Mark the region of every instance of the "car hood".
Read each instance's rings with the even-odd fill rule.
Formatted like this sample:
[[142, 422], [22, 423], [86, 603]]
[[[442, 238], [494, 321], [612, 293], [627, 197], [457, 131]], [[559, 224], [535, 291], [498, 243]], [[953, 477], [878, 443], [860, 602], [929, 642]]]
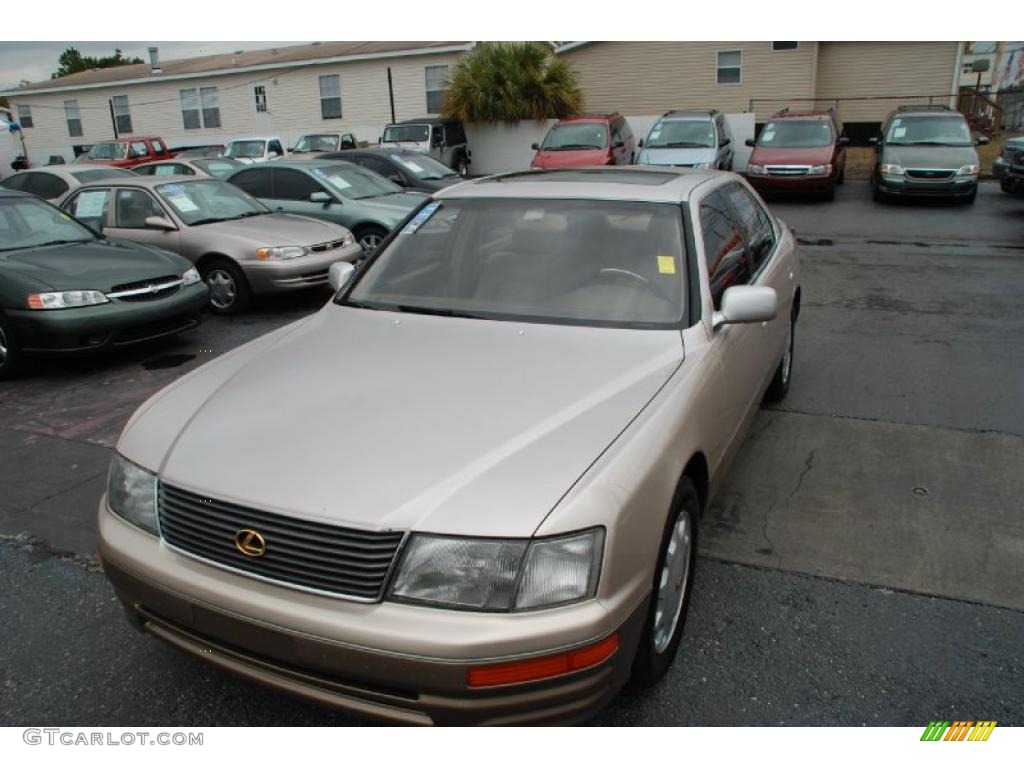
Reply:
[[449, 178], [431, 179], [419, 179], [415, 182], [421, 190], [437, 191], [465, 181], [463, 177], [454, 176]]
[[601, 149], [561, 150], [552, 151], [538, 150], [533, 159], [531, 167], [545, 169], [579, 167], [601, 165], [607, 162], [609, 157], [607, 148]]
[[160, 473], [162, 481], [210, 496], [287, 515], [352, 526], [486, 536], [530, 536], [563, 495], [653, 397], [683, 361], [679, 331], [639, 331], [450, 318], [355, 309], [328, 304], [321, 312], [243, 347], [193, 372], [143, 405], [123, 432], [117, 449], [129, 459]]
[[828, 145], [817, 147], [793, 148], [768, 147], [758, 146], [754, 148], [747, 163], [761, 165], [819, 165], [829, 163], [833, 153], [833, 145]]
[[339, 238], [344, 234], [344, 228], [334, 223], [309, 217], [283, 213], [272, 214], [200, 225], [191, 230], [215, 238], [225, 235], [235, 240], [247, 240], [262, 246], [271, 245], [277, 246], [290, 245], [308, 246]]
[[428, 195], [421, 192], [409, 191], [371, 198], [365, 198], [354, 201], [370, 214], [374, 214], [386, 220], [390, 220], [396, 223], [402, 220], [413, 209], [420, 205]]
[[55, 290], [93, 289], [108, 292], [116, 285], [170, 275], [181, 275], [192, 265], [178, 254], [122, 240], [109, 239], [79, 244], [71, 244], [5, 253], [0, 260], [0, 267], [9, 268]]
[[430, 148], [429, 141], [420, 142], [406, 141], [400, 142], [383, 142], [379, 144], [379, 148], [390, 148], [401, 149], [429, 154]]
[[690, 166], [700, 163], [715, 163], [717, 152], [716, 148], [706, 147], [672, 148], [642, 148], [637, 162], [641, 164]]
[[903, 146], [887, 144], [883, 148], [881, 162], [889, 163], [912, 168], [957, 169], [965, 165], [979, 164], [977, 152], [973, 146], [960, 147], [922, 146]]

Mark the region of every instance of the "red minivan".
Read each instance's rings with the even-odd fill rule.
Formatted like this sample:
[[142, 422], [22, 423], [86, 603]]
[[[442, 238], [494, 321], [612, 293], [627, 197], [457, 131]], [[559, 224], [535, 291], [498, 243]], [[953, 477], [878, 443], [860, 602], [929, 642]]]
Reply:
[[126, 137], [110, 141], [99, 142], [93, 145], [87, 153], [77, 158], [75, 163], [98, 164], [124, 168], [130, 168], [143, 163], [174, 158], [174, 154], [168, 150], [164, 141], [159, 137]]
[[606, 165], [624, 165], [633, 164], [635, 159], [635, 139], [632, 131], [624, 117], [618, 113], [578, 116], [560, 120], [550, 128], [542, 143], [531, 145], [535, 153], [530, 168], [543, 169]]
[[749, 139], [745, 143], [753, 148], [745, 173], [752, 186], [763, 195], [775, 193], [818, 193], [826, 199], [833, 199], [836, 185], [843, 183], [845, 167], [845, 149], [850, 140], [842, 134], [842, 125], [833, 109], [822, 112], [797, 112], [783, 110], [774, 115], [763, 127], [756, 141]]

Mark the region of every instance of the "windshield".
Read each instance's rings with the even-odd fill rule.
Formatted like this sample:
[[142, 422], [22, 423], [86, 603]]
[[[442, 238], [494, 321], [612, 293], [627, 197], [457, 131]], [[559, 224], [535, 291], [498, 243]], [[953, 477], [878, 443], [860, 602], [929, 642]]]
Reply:
[[0, 200], [0, 252], [10, 251], [46, 245], [93, 241], [97, 238], [91, 231], [68, 215], [34, 198], [7, 198]]
[[244, 141], [235, 141], [230, 143], [227, 149], [223, 154], [227, 157], [238, 157], [255, 158], [264, 156], [266, 142], [255, 140], [246, 140]]
[[457, 175], [454, 171], [441, 163], [426, 155], [416, 154], [391, 154], [390, 158], [408, 172], [417, 178], [426, 180], [453, 177]]
[[949, 116], [940, 116], [895, 118], [889, 128], [886, 138], [886, 143], [901, 145], [922, 145], [971, 146], [973, 142], [966, 120], [961, 115]]
[[394, 125], [386, 127], [383, 137], [383, 142], [425, 142], [429, 141], [430, 129], [428, 125]]
[[126, 156], [128, 145], [126, 142], [102, 142], [94, 145], [85, 156], [89, 159], [101, 159], [105, 160], [122, 159]]
[[312, 134], [302, 136], [292, 151], [299, 152], [325, 152], [338, 150], [341, 137], [337, 134]]
[[709, 119], [697, 119], [687, 120], [676, 119], [659, 121], [654, 125], [646, 142], [647, 148], [671, 148], [716, 147], [716, 140], [714, 125]]
[[315, 169], [311, 172], [326, 183], [335, 191], [347, 198], [356, 200], [383, 196], [404, 192], [401, 187], [377, 174], [357, 166], [350, 166], [334, 164]]
[[159, 196], [170, 205], [180, 219], [189, 226], [271, 213], [268, 209], [247, 193], [229, 183], [214, 179], [199, 180], [164, 184], [155, 188]]
[[685, 273], [680, 210], [678, 205], [594, 200], [456, 199], [427, 203], [368, 268], [341, 303], [371, 308], [432, 314], [651, 328], [677, 326], [683, 314]]
[[758, 146], [774, 148], [803, 148], [828, 146], [833, 143], [832, 127], [827, 120], [788, 120], [776, 122], [770, 122], [765, 125], [757, 141]]
[[608, 136], [607, 127], [602, 123], [574, 123], [562, 125], [556, 125], [550, 129], [540, 149], [555, 151], [577, 149], [600, 149], [606, 147], [608, 143]]

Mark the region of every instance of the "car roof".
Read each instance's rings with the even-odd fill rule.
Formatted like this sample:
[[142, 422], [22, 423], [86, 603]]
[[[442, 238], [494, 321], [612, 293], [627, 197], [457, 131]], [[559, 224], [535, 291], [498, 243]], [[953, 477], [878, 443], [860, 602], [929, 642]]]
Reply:
[[433, 196], [438, 199], [477, 198], [547, 198], [644, 201], [677, 203], [687, 200], [695, 188], [708, 180], [722, 176], [722, 172], [652, 166], [611, 168], [596, 166], [595, 167], [517, 172], [472, 180], [441, 190]]
[[215, 178], [176, 174], [170, 175], [151, 176], [138, 174], [133, 174], [133, 178], [125, 177], [117, 177], [90, 182], [83, 184], [81, 188], [97, 187], [126, 186], [144, 187], [149, 188], [172, 182], [182, 183], [194, 181], [202, 181], [207, 182], [220, 180]]
[[666, 120], [670, 120], [674, 118], [682, 118], [691, 119], [697, 117], [712, 118], [718, 114], [718, 110], [700, 110], [694, 109], [690, 110], [684, 109], [678, 110], [671, 110], [663, 114], [660, 119]]
[[313, 158], [311, 159], [283, 159], [275, 160], [269, 164], [247, 165], [246, 168], [289, 168], [299, 170], [311, 170], [333, 164], [352, 167], [359, 167], [354, 164], [344, 160], [336, 159]]
[[608, 122], [615, 118], [619, 117], [619, 113], [597, 113], [593, 114], [581, 114], [559, 119], [557, 124], [578, 123], [603, 123]]
[[238, 137], [228, 140], [228, 144], [235, 142], [248, 141], [262, 141], [281, 140], [281, 136], [272, 136], [266, 135], [264, 136], [252, 136]]
[[929, 118], [933, 117], [938, 118], [958, 117], [966, 119], [962, 113], [958, 111], [950, 109], [907, 108], [900, 108], [892, 112], [891, 116], [899, 115], [901, 117], [924, 117]]

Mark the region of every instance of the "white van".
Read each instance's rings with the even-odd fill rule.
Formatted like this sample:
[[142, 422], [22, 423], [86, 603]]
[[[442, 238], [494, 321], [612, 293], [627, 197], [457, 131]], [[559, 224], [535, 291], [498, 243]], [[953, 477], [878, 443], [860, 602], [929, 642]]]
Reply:
[[222, 156], [234, 159], [245, 164], [260, 163], [279, 158], [284, 156], [284, 146], [279, 136], [263, 136], [232, 139], [228, 144]]

